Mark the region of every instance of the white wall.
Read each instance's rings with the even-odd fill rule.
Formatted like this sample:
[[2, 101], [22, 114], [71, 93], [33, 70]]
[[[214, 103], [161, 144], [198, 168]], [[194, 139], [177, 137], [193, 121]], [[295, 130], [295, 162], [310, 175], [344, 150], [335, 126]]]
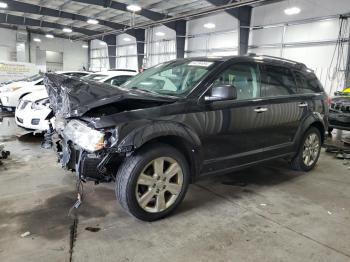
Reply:
[[[32, 41], [30, 44], [31, 52], [31, 62], [35, 64], [37, 57], [36, 50], [48, 51], [59, 52], [63, 52], [63, 70], [81, 70], [83, 66], [87, 67], [88, 63], [88, 53], [87, 49], [82, 49], [82, 42], [73, 42], [67, 39], [60, 38], [48, 39], [44, 37], [46, 36], [36, 34], [32, 34], [32, 39], [36, 37], [41, 39], [43, 41], [41, 43], [37, 43]], [[18, 30], [5, 29], [0, 28], [0, 60], [5, 61], [17, 61], [16, 51], [16, 47], [20, 47], [17, 51], [22, 47], [18, 45], [16, 37]], [[27, 53], [26, 55], [18, 56], [18, 60], [25, 62], [29, 62]], [[26, 42], [25, 52], [28, 53], [28, 47]]]
[[[146, 49], [145, 58], [146, 61], [145, 68], [148, 68], [157, 64], [172, 60], [176, 58], [176, 32], [173, 30], [165, 26], [156, 26], [158, 27], [151, 28], [146, 30], [146, 42], [145, 51]], [[157, 31], [162, 33], [165, 35], [161, 36], [157, 35]]]
[[[263, 25], [288, 22], [303, 19], [346, 13], [350, 11], [350, 0], [288, 0], [272, 4], [264, 5], [253, 9], [252, 21], [252, 25]], [[284, 15], [284, 10], [291, 6], [296, 6], [302, 9], [299, 14], [291, 16]]]
[[109, 68], [108, 49], [107, 45], [104, 41], [96, 40], [92, 40], [91, 43], [90, 47], [91, 51], [90, 56], [90, 70], [95, 71], [101, 71], [108, 70]]
[[137, 52], [136, 39], [136, 38], [131, 36], [127, 34], [121, 34], [117, 36], [116, 41], [117, 42], [116, 53], [117, 58], [116, 59], [116, 68], [121, 69], [131, 69], [138, 70]]
[[83, 66], [88, 67], [88, 49], [82, 48], [83, 42], [78, 42], [72, 41], [68, 39], [59, 38], [49, 39], [42, 35], [32, 34], [32, 38], [40, 38], [41, 42], [39, 43], [31, 41], [31, 58], [33, 63], [36, 63], [36, 53], [37, 49], [42, 50], [56, 52], [63, 52], [63, 70], [82, 70]]
[[[187, 33], [188, 37], [186, 43], [186, 55], [190, 57], [197, 56], [219, 56], [236, 55], [238, 47], [238, 20], [225, 12], [188, 21], [187, 24]], [[212, 29], [205, 28], [203, 25], [207, 23], [214, 23], [216, 27]]]
[[0, 60], [3, 61], [16, 61], [15, 57], [16, 51], [16, 34], [14, 30], [0, 28]]
[[[327, 92], [331, 93], [344, 87], [344, 73], [347, 50], [347, 44], [344, 44], [340, 67], [336, 67], [336, 60], [339, 51], [335, 43], [338, 37], [340, 26], [340, 20], [337, 18], [329, 18], [332, 16], [350, 12], [350, 0], [336, 0], [332, 1], [324, 0], [311, 1], [307, 0], [294, 0], [292, 1], [286, 1], [259, 7], [253, 9], [252, 18], [252, 25], [261, 28], [251, 30], [249, 43], [250, 47], [250, 52], [281, 57], [304, 63], [310, 68], [314, 70], [324, 86]], [[300, 14], [288, 16], [283, 11], [290, 6], [298, 6], [301, 10]], [[348, 38], [349, 29], [345, 27], [343, 37]]]

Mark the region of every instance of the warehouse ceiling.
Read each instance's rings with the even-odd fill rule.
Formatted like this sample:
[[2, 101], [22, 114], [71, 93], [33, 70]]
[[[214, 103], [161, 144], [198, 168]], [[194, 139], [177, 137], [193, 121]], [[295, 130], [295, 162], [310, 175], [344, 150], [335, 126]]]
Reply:
[[[171, 1], [165, 0], [161, 1], [153, 0], [143, 0], [139, 1], [125, 0], [116, 1], [106, 0], [13, 0], [9, 1], [1, 0], [0, 1], [8, 4], [8, 8], [0, 9], [0, 24], [21, 27], [25, 27], [34, 32], [47, 33], [51, 33], [57, 36], [75, 39], [85, 36], [91, 36], [111, 30], [123, 29], [132, 25], [159, 20], [172, 16], [182, 15], [195, 10], [201, 10], [213, 6], [213, 4], [220, 5], [236, 1], [224, 0], [181, 0]], [[143, 8], [141, 11], [134, 14], [126, 10], [127, 5], [136, 3]], [[91, 24], [87, 23], [87, 19], [95, 19], [100, 22], [97, 24]], [[62, 29], [66, 27], [72, 29], [72, 32], [63, 32]]]

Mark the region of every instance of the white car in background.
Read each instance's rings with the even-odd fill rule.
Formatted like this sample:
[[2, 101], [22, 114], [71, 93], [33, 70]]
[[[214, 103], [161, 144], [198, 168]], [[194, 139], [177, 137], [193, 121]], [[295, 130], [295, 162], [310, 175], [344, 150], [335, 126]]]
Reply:
[[[31, 131], [37, 131], [41, 132], [47, 130], [49, 127], [49, 120], [47, 119], [52, 110], [51, 111], [48, 95], [45, 89], [41, 91], [37, 91], [23, 97], [20, 101], [18, 106], [16, 110], [15, 117], [16, 124], [21, 127]], [[132, 70], [112, 70], [106, 72], [94, 73], [87, 76], [80, 78], [83, 80], [94, 81], [119, 86], [124, 83], [132, 77], [138, 73]], [[53, 123], [55, 121], [50, 121]]]
[[[14, 112], [18, 104], [20, 99], [26, 95], [38, 91], [45, 90], [45, 87], [43, 83], [43, 75], [39, 74], [22, 81], [14, 82], [6, 86], [3, 86], [0, 90], [0, 111]], [[85, 76], [90, 74], [89, 72], [77, 71], [61, 71], [57, 74], [63, 74], [69, 76], [73, 76], [80, 77]]]
[[114, 69], [108, 71], [95, 73], [91, 74], [88, 76], [82, 78], [82, 79], [86, 80], [97, 81], [95, 82], [105, 83], [117, 86], [120, 86], [132, 77], [137, 74], [137, 71], [133, 70], [125, 69]]

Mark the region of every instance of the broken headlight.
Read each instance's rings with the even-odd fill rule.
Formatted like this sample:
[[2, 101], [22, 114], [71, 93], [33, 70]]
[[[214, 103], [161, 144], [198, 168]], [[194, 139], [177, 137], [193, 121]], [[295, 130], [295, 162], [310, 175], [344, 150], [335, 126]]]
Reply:
[[41, 110], [49, 107], [50, 105], [50, 103], [49, 98], [44, 98], [46, 99], [42, 99], [37, 101], [33, 103], [32, 104], [31, 108], [35, 110]]
[[73, 120], [68, 123], [63, 131], [63, 135], [66, 139], [71, 141], [87, 151], [92, 152], [94, 152], [104, 148], [104, 138], [105, 134], [101, 132], [91, 128], [81, 122], [76, 120]]

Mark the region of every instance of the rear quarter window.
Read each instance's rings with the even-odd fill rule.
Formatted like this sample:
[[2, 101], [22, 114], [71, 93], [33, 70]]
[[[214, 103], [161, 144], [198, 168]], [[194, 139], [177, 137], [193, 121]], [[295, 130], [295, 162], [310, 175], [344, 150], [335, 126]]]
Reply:
[[314, 73], [309, 73], [297, 71], [294, 72], [298, 87], [298, 93], [304, 94], [311, 93], [318, 93], [323, 91], [323, 89], [318, 79]]

